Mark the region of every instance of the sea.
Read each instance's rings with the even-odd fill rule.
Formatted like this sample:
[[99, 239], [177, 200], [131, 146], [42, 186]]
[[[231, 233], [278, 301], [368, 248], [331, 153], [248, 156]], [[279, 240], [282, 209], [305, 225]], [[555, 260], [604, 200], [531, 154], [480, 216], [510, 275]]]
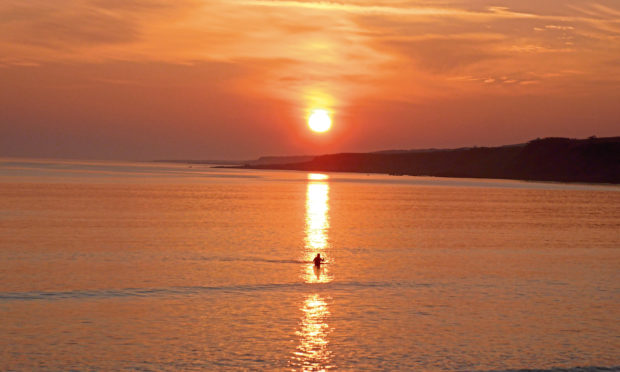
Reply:
[[[620, 186], [516, 181], [214, 168], [210, 165], [163, 163], [0, 158], [0, 371], [209, 371], [213, 370], [372, 371], [599, 371], [620, 370]], [[311, 262], [318, 252], [325, 261], [317, 270]]]

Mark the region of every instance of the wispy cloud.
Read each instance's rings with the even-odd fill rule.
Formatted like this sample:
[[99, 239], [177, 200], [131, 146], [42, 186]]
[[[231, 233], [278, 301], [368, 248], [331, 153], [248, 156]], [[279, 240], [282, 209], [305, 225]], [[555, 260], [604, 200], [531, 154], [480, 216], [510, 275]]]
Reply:
[[[183, 0], [172, 2], [160, 0], [57, 0], [53, 4], [45, 0], [7, 1], [0, 3], [0, 60], [4, 65], [58, 61], [89, 62], [124, 61], [190, 64], [206, 61], [221, 61], [241, 64], [250, 61], [287, 61], [275, 69], [256, 69], [253, 81], [265, 80], [263, 87], [271, 91], [302, 90], [309, 84], [329, 85], [340, 92], [361, 91], [355, 84], [367, 85], [368, 90], [375, 91], [384, 86], [399, 87], [393, 71], [414, 82], [418, 90], [427, 92], [442, 91], [458, 76], [476, 76], [472, 81], [502, 81], [501, 76], [515, 76], [516, 81], [531, 79], [517, 71], [528, 69], [542, 81], [553, 71], [578, 70], [597, 75], [604, 63], [607, 77], [613, 79], [620, 74], [605, 61], [618, 59], [620, 45], [609, 42], [620, 39], [620, 8], [614, 1], [602, 0], [595, 3], [583, 0], [539, 4], [509, 0], [498, 6], [491, 0], [468, 1], [460, 0], [431, 1], [419, 0], [352, 1], [254, 0]], [[373, 76], [372, 79], [344, 79], [344, 76]]]
[[367, 14], [407, 15], [429, 16], [467, 14], [469, 13], [466, 11], [454, 8], [424, 7], [403, 7], [379, 5], [360, 4], [326, 1], [306, 1], [284, 0], [236, 0], [235, 3], [245, 5], [271, 7], [295, 8], [321, 10], [338, 11]]

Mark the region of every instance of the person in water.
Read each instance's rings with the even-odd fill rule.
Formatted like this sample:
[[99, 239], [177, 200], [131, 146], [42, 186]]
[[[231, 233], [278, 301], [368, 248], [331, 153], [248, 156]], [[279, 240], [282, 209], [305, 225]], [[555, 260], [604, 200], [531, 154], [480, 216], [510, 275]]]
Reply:
[[320, 257], [320, 253], [318, 253], [316, 257], [313, 260], [315, 267], [320, 267], [321, 263], [325, 260], [324, 259]]

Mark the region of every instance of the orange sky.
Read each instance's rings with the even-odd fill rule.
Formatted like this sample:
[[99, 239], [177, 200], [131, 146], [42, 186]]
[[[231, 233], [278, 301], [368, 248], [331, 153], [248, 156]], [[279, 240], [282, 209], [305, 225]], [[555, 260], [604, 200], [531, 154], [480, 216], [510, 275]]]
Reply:
[[[247, 159], [262, 155], [311, 154], [388, 149], [510, 144], [546, 136], [586, 137], [620, 135], [620, 2], [616, 0], [386, 0], [382, 1], [236, 0], [215, 1], [207, 0], [0, 0], [0, 156], [58, 157], [143, 160], [160, 158], [193, 159]], [[323, 135], [314, 134], [307, 129], [306, 117], [312, 109], [327, 109], [333, 116], [333, 130]]]

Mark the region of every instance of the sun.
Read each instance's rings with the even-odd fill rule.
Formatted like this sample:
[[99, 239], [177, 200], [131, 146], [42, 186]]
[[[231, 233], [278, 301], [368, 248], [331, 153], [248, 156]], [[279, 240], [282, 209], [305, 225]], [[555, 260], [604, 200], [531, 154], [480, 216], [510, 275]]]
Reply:
[[327, 111], [322, 109], [317, 109], [312, 111], [308, 118], [308, 125], [311, 130], [315, 132], [319, 132], [320, 133], [328, 131], [331, 127], [332, 121]]

